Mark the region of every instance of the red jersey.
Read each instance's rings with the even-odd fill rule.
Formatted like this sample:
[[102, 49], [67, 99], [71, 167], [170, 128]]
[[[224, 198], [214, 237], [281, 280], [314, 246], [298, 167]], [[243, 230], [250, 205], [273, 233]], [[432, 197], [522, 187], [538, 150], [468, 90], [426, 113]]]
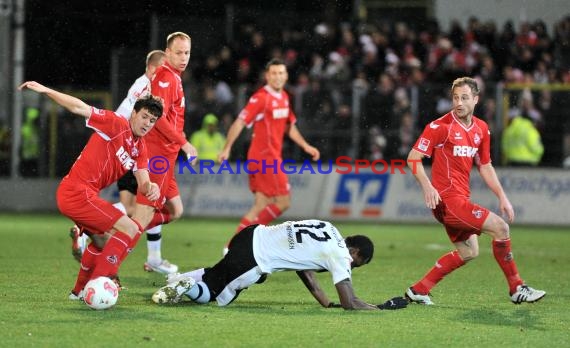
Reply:
[[471, 127], [465, 127], [454, 115], [452, 111], [445, 115], [427, 125], [414, 146], [414, 149], [429, 157], [433, 155], [432, 168], [432, 184], [443, 198], [450, 196], [470, 196], [470, 173], [475, 160], [478, 166], [491, 163], [490, 154], [490, 134], [487, 123], [473, 115]]
[[102, 110], [92, 107], [92, 113], [86, 122], [86, 126], [95, 130], [68, 174], [64, 177], [63, 181], [67, 181], [76, 185], [86, 185], [94, 190], [98, 191], [112, 184], [130, 170], [147, 169], [148, 160], [146, 146], [143, 139], [133, 135], [129, 121], [112, 111]]
[[186, 144], [186, 139], [183, 132], [184, 124], [185, 96], [184, 96], [180, 72], [179, 72], [166, 62], [162, 66], [158, 67], [151, 83], [151, 94], [160, 97], [163, 102], [163, 115], [158, 120], [153, 128], [146, 136], [145, 140], [152, 154], [160, 153], [161, 155], [177, 153], [182, 145]]
[[254, 126], [252, 140], [248, 153], [248, 158], [253, 159], [281, 159], [284, 133], [289, 125], [296, 123], [296, 117], [291, 109], [288, 92], [282, 91], [280, 93], [273, 91], [269, 86], [264, 86], [254, 93], [238, 117], [242, 119], [249, 127]]

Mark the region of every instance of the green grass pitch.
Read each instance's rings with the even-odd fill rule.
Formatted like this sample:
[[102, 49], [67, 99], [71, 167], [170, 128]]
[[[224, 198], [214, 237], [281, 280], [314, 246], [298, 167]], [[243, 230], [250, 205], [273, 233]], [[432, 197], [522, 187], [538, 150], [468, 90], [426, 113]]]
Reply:
[[[264, 284], [253, 286], [228, 307], [220, 308], [213, 303], [202, 307], [189, 302], [170, 306], [158, 306], [151, 302], [151, 294], [164, 283], [164, 276], [143, 271], [142, 266], [146, 256], [145, 237], [120, 269], [121, 280], [128, 290], [122, 291], [117, 305], [108, 311], [94, 311], [81, 303], [68, 300], [67, 295], [74, 282], [79, 265], [70, 255], [69, 220], [57, 215], [17, 215], [1, 214], [0, 222], [0, 347], [188, 347], [192, 346], [233, 347], [314, 347], [561, 347], [570, 345], [570, 271], [570, 231], [564, 229], [515, 226], [511, 229], [514, 255], [522, 276], [530, 285], [547, 291], [547, 296], [539, 303], [514, 305], [509, 301], [506, 282], [492, 255], [489, 236], [480, 237], [480, 257], [449, 276], [432, 291], [435, 306], [410, 305], [407, 309], [398, 311], [358, 312], [321, 308], [292, 271], [272, 274]], [[400, 294], [430, 268], [439, 256], [452, 249], [443, 230], [438, 224], [422, 225], [355, 223], [336, 223], [343, 235], [366, 234], [376, 243], [375, 256], [370, 264], [352, 272], [356, 295], [371, 303], [379, 303]], [[211, 265], [220, 258], [222, 247], [236, 226], [237, 220], [185, 218], [163, 228], [163, 255], [184, 271]], [[331, 299], [338, 300], [329, 274], [319, 274], [321, 283]]]

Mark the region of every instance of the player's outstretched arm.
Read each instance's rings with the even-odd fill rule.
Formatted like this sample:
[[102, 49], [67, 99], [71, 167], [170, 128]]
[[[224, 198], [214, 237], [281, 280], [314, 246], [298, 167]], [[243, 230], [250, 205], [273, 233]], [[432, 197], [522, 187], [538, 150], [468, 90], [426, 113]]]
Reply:
[[316, 277], [316, 273], [314, 271], [310, 271], [298, 271], [296, 272], [299, 277], [310, 292], [317, 301], [324, 307], [330, 308], [335, 306], [334, 303], [329, 300], [325, 293], [321, 288], [319, 283]]
[[230, 152], [233, 145], [241, 133], [243, 129], [246, 125], [245, 121], [238, 117], [232, 124], [229, 130], [227, 135], [226, 142], [222, 150], [218, 156], [218, 160], [220, 163], [224, 161], [229, 159]]
[[20, 85], [18, 89], [23, 90], [24, 88], [28, 88], [38, 93], [47, 95], [50, 98], [56, 102], [56, 103], [65, 108], [72, 113], [82, 116], [86, 118], [89, 118], [91, 114], [91, 107], [78, 98], [59, 92], [44, 86], [38, 82], [32, 81], [28, 81]]
[[310, 145], [304, 138], [298, 129], [295, 124], [290, 124], [288, 131], [288, 136], [299, 146], [308, 154], [310, 155], [313, 161], [317, 161], [320, 157], [320, 153], [318, 149]]
[[345, 279], [335, 284], [339, 297], [342, 307], [346, 310], [352, 309], [365, 310], [380, 310], [377, 306], [369, 304], [357, 298], [352, 287], [351, 281], [349, 279]]

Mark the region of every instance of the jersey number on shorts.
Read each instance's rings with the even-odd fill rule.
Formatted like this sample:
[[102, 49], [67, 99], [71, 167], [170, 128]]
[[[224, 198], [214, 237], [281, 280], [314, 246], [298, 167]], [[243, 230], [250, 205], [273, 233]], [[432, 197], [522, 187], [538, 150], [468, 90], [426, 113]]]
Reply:
[[[331, 238], [327, 232], [322, 230], [323, 227], [325, 227], [325, 223], [321, 223], [317, 225], [310, 225], [296, 224], [292, 225], [297, 229], [296, 235], [296, 239], [297, 243], [302, 243], [302, 234], [306, 234], [313, 239], [317, 241], [325, 242]], [[324, 235], [321, 237], [316, 233]]]

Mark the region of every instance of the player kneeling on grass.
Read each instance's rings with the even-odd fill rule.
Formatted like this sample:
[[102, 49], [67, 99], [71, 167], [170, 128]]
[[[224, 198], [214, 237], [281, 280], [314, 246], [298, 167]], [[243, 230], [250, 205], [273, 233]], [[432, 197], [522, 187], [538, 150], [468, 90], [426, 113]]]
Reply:
[[[166, 285], [153, 294], [152, 298], [155, 303], [179, 303], [185, 295], [197, 303], [204, 304], [216, 300], [219, 306], [226, 306], [236, 299], [240, 292], [252, 285], [262, 283], [270, 273], [280, 271], [295, 271], [318, 302], [324, 307], [341, 307], [345, 309], [396, 309], [405, 308], [409, 302], [401, 297], [396, 297], [380, 305], [371, 305], [357, 298], [352, 287], [351, 278], [351, 269], [369, 263], [373, 257], [374, 245], [368, 237], [361, 235], [351, 236], [343, 239], [336, 227], [329, 222], [317, 220], [288, 221], [275, 226], [251, 225], [234, 236], [229, 245], [229, 252], [213, 267], [200, 269], [182, 274], [169, 275]], [[330, 301], [318, 283], [315, 272], [329, 271], [338, 293], [341, 304], [336, 304]]]

